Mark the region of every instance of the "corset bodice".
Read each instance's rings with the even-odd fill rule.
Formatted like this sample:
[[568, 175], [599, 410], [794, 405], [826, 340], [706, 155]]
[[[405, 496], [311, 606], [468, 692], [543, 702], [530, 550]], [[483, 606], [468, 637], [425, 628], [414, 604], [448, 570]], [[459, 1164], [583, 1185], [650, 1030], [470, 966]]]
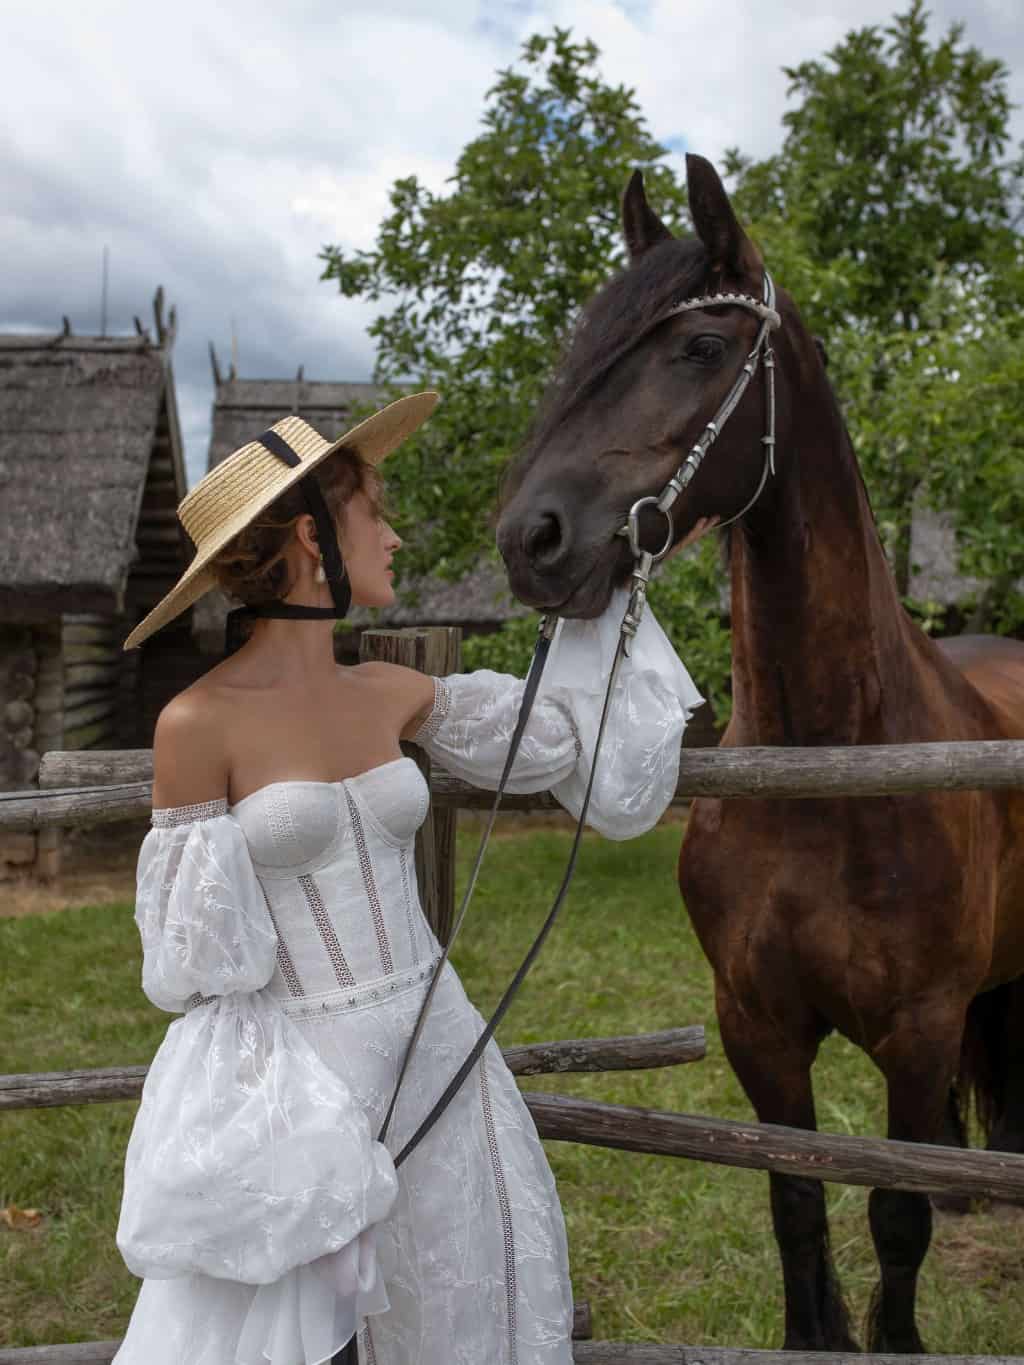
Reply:
[[272, 783], [239, 802], [231, 812], [242, 828], [278, 937], [277, 968], [268, 988], [271, 993], [296, 999], [359, 986], [430, 963], [438, 947], [422, 914], [416, 886], [413, 851], [415, 834], [427, 814], [429, 792], [414, 761], [402, 757], [340, 782], [285, 781]]

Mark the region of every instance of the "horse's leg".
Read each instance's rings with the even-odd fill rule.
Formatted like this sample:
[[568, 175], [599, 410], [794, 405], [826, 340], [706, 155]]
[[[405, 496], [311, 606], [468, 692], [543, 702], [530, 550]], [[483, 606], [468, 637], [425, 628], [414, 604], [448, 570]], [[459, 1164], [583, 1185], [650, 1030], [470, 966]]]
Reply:
[[[915, 1323], [915, 1302], [918, 1272], [930, 1245], [932, 1226], [931, 1202], [926, 1194], [887, 1189], [873, 1189], [869, 1198], [869, 1219], [881, 1275], [869, 1310], [868, 1349], [873, 1352], [923, 1353], [924, 1349]], [[893, 1031], [874, 1055], [887, 1081], [888, 1138], [928, 1144], [942, 1140], [950, 1088], [959, 1053], [961, 1024], [944, 1008], [941, 1018], [915, 1019], [912, 1026]]]
[[[965, 1120], [967, 1106], [964, 1097], [956, 1085], [949, 1089], [939, 1141], [943, 1146], [967, 1148], [969, 1144]], [[933, 1208], [946, 1213], [962, 1215], [970, 1212], [972, 1205], [970, 1196], [953, 1193], [933, 1193], [930, 1197]]]
[[[830, 1253], [824, 1190], [819, 1180], [771, 1173], [770, 1182], [772, 1218], [782, 1266], [785, 1295], [785, 1350], [858, 1351]], [[761, 1122], [815, 1130], [816, 1124], [810, 1069], [819, 1045], [820, 1033], [809, 1019], [798, 1037], [782, 1037], [772, 1023], [754, 1018], [718, 989], [718, 1012], [725, 1051]]]
[[998, 1035], [990, 1040], [990, 1061], [993, 1071], [991, 1106], [994, 1110], [992, 1127], [987, 1144], [988, 1150], [1024, 1154], [1024, 979], [1019, 978], [1000, 989], [999, 1014], [995, 1030]]

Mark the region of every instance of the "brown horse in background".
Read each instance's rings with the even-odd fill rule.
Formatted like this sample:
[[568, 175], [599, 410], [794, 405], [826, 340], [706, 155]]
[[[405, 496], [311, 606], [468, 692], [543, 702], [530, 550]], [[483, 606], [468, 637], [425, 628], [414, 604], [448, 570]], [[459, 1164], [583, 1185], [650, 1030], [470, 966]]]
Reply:
[[[822, 1039], [836, 1029], [867, 1052], [886, 1079], [890, 1138], [922, 1142], [964, 1140], [958, 1096], [973, 1084], [992, 1148], [1024, 1151], [1024, 792], [930, 792], [884, 799], [695, 801], [680, 856], [680, 888], [715, 977], [717, 1009], [725, 1050], [762, 1122], [815, 1128], [811, 1067]], [[1024, 644], [978, 636], [935, 643], [904, 613], [876, 531], [856, 459], [817, 347], [791, 299], [780, 290], [781, 327], [774, 334], [778, 397], [776, 474], [730, 534], [733, 712], [723, 745], [866, 745], [1024, 737]], [[638, 497], [660, 493], [738, 375], [754, 340], [757, 318], [728, 305], [663, 318], [673, 302], [729, 290], [761, 298], [764, 269], [709, 162], [688, 157], [688, 189], [696, 238], [674, 239], [648, 205], [637, 173], [622, 205], [631, 263], [585, 309], [527, 447], [510, 469], [497, 536], [514, 592], [524, 603], [568, 616], [595, 617], [632, 568], [627, 545], [616, 533]], [[823, 1188], [816, 1180], [771, 1174], [771, 1202], [785, 1285], [786, 1348], [856, 1350], [830, 1255]], [[920, 1352], [914, 1307], [917, 1275], [932, 1236], [930, 1200], [920, 1193], [873, 1190], [868, 1214], [881, 1272], [868, 1324], [871, 1349]], [[677, 542], [701, 516], [734, 516], [753, 494], [762, 472], [763, 372], [752, 385], [673, 513]], [[651, 548], [665, 535], [654, 525]]]

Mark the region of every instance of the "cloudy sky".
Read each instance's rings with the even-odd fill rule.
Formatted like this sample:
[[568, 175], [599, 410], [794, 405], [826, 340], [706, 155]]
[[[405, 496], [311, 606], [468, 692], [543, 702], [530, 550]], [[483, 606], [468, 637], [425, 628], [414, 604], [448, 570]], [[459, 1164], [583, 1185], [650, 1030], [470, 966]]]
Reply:
[[[241, 376], [290, 377], [302, 363], [308, 378], [367, 379], [373, 366], [368, 307], [343, 299], [319, 277], [318, 252], [323, 243], [369, 248], [395, 178], [414, 173], [434, 189], [441, 188], [461, 148], [474, 135], [494, 71], [514, 62], [524, 37], [560, 25], [598, 42], [605, 77], [634, 87], [655, 136], [674, 147], [717, 158], [731, 144], [760, 156], [778, 147], [785, 100], [784, 65], [822, 54], [852, 27], [888, 19], [899, 0], [422, 0], [181, 0], [160, 6], [129, 0], [0, 0], [0, 254], [0, 330], [55, 331], [66, 313], [78, 333], [99, 332], [103, 248], [110, 252], [109, 331], [130, 330], [135, 313], [147, 319], [157, 283], [177, 306], [176, 383], [192, 479], [204, 469], [213, 389], [206, 345], [213, 340], [226, 366], [235, 334]], [[1024, 104], [1024, 37], [1019, 0], [931, 0], [937, 26], [963, 18], [970, 41], [1009, 63], [1014, 100]]]

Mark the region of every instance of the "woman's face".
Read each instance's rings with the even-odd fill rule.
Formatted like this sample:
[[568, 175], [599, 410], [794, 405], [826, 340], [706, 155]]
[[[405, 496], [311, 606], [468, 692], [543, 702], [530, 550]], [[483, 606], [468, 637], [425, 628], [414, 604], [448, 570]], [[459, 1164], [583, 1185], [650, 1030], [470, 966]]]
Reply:
[[352, 595], [352, 604], [356, 606], [382, 607], [391, 605], [395, 599], [393, 583], [392, 558], [403, 542], [379, 512], [376, 502], [363, 491], [359, 491], [347, 502], [342, 516], [339, 537], [341, 551], [348, 574]]

